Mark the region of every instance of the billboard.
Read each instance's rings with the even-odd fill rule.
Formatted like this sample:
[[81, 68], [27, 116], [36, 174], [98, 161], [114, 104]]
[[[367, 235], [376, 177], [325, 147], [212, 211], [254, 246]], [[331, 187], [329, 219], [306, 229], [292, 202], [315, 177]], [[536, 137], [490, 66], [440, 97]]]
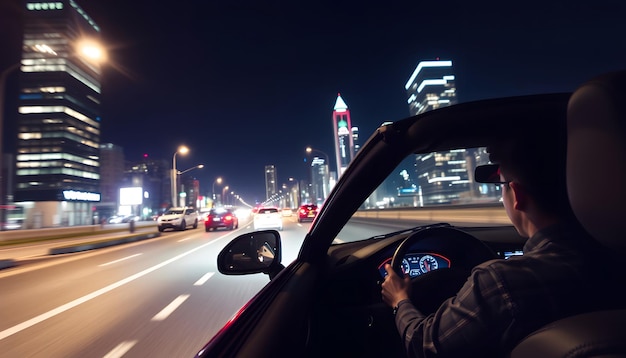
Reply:
[[143, 201], [143, 191], [142, 187], [128, 187], [124, 188], [120, 188], [120, 206], [135, 205], [141, 205]]

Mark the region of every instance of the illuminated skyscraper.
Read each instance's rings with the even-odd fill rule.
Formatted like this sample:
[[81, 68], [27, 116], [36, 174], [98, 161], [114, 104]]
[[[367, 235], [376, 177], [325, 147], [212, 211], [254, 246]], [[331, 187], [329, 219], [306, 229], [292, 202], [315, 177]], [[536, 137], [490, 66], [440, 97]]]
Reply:
[[42, 219], [34, 226], [73, 225], [92, 224], [92, 203], [100, 201], [99, 185], [100, 171], [99, 151], [101, 118], [100, 113], [101, 83], [101, 69], [98, 63], [81, 54], [84, 40], [98, 41], [100, 37], [99, 26], [72, 0], [59, 0], [52, 2], [24, 1], [24, 33], [20, 83], [15, 196], [15, 202], [32, 202], [31, 208]]
[[268, 200], [276, 194], [278, 193], [278, 189], [277, 176], [276, 169], [274, 165], [265, 165], [265, 180], [266, 196], [266, 200]]
[[346, 104], [339, 93], [338, 94], [332, 115], [335, 145], [335, 151], [337, 167], [337, 176], [340, 177], [343, 173], [354, 156], [355, 150], [353, 139], [352, 127], [351, 123], [350, 112]]
[[315, 156], [311, 163], [311, 196], [312, 200], [311, 203], [318, 205], [322, 205], [324, 201], [327, 197], [329, 193], [329, 177], [328, 166], [326, 162], [325, 164], [325, 159]]
[[455, 77], [452, 71], [452, 61], [446, 61], [437, 60], [433, 61], [421, 61], [418, 65], [405, 85], [407, 93], [410, 114], [414, 115], [422, 113], [426, 111], [455, 104], [457, 101], [456, 96]]
[[359, 138], [359, 134], [358, 127], [352, 127], [351, 129], [352, 137], [354, 148], [354, 154], [356, 157], [356, 154], [359, 150], [360, 149]]
[[[417, 194], [421, 204], [446, 204], [463, 200], [470, 196], [471, 191], [469, 170], [473, 168], [471, 164], [474, 153], [464, 149], [444, 152], [438, 152], [426, 155], [417, 155], [415, 159], [415, 172], [416, 180], [412, 177], [418, 184]], [[405, 86], [407, 92], [410, 115], [416, 115], [431, 110], [456, 104], [455, 76], [452, 70], [452, 61], [423, 61], [419, 63], [407, 82]]]

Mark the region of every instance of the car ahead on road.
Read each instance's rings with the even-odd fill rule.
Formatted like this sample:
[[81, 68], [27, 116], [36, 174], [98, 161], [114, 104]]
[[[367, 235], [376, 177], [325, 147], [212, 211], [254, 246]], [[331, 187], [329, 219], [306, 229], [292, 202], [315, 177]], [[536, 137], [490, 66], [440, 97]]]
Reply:
[[160, 216], [157, 219], [158, 232], [162, 232], [166, 229], [171, 229], [183, 231], [190, 226], [195, 230], [198, 226], [199, 219], [197, 210], [190, 207], [172, 207]]
[[238, 218], [231, 209], [225, 208], [212, 208], [207, 214], [204, 219], [205, 231], [207, 232], [221, 228], [225, 228], [231, 230], [238, 228], [239, 225]]
[[283, 228], [282, 216], [279, 212], [278, 208], [272, 207], [263, 207], [258, 209], [253, 218], [253, 226], [254, 230], [269, 229], [282, 230]]
[[313, 221], [315, 217], [316, 217], [318, 212], [318, 208], [317, 205], [311, 204], [304, 204], [306, 205], [301, 205], [298, 210], [298, 222], [311, 221]]
[[281, 215], [284, 217], [291, 217], [293, 214], [293, 212], [291, 208], [283, 208], [281, 211]]
[[[567, 108], [576, 108], [571, 116], [580, 118], [579, 132], [569, 138], [577, 148], [568, 154], [568, 183], [581, 181], [578, 191], [569, 193], [576, 214], [589, 212], [587, 223], [596, 224], [598, 240], [604, 235], [616, 239], [623, 236], [620, 218], [626, 191], [622, 185], [597, 188], [601, 193], [587, 194], [600, 173], [608, 171], [612, 179], [626, 176], [624, 115], [626, 111], [626, 72], [621, 75], [619, 93], [605, 83], [580, 94], [556, 93], [484, 100], [453, 105], [382, 125], [367, 140], [336, 184], [312, 223], [295, 260], [283, 266], [280, 233], [271, 229], [240, 235], [224, 247], [217, 257], [218, 270], [225, 275], [268, 273], [269, 283], [256, 295], [197, 353], [197, 357], [316, 357], [339, 356], [362, 357], [405, 357], [403, 344], [396, 329], [392, 309], [382, 302], [381, 291], [384, 263], [391, 263], [393, 268], [410, 274], [414, 303], [425, 313], [433, 312], [446, 299], [452, 297], [466, 280], [474, 266], [492, 259], [503, 259], [522, 252], [525, 241], [510, 223], [498, 198], [502, 195], [500, 186], [474, 183], [472, 178], [476, 165], [489, 163], [486, 146], [520, 137], [532, 145], [535, 134], [560, 130], [571, 121]], [[583, 332], [572, 338], [553, 338], [553, 327], [538, 331], [513, 350], [511, 357], [534, 355], [544, 356], [539, 349], [556, 345], [590, 347], [580, 341], [607, 332], [606, 341], [624, 341], [625, 311], [573, 316], [554, 323], [554, 329], [567, 336], [568, 324]], [[428, 223], [454, 208], [442, 204], [444, 197], [449, 203], [465, 202], [468, 220], [450, 213], [446, 223]], [[424, 172], [433, 176], [402, 176], [397, 174], [423, 163]], [[254, 260], [249, 258], [269, 246], [273, 259]], [[395, 227], [388, 232], [372, 232], [374, 220]], [[445, 176], [435, 170], [447, 164], [454, 176]], [[624, 239], [612, 243], [616, 250], [624, 250]], [[592, 125], [610, 128], [599, 134]], [[502, 329], [486, 327], [485, 335]], [[531, 346], [524, 354], [517, 351], [526, 344]], [[598, 338], [593, 345], [604, 347], [605, 343]], [[397, 220], [401, 215], [408, 216], [409, 220]], [[497, 225], [486, 226], [487, 221]]]

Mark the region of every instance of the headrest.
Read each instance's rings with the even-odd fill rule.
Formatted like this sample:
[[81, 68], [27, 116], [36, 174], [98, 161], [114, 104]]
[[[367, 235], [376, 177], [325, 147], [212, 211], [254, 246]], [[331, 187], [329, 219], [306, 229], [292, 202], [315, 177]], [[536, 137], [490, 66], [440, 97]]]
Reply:
[[567, 132], [568, 136], [566, 169], [568, 194], [573, 211], [580, 222], [591, 235], [604, 244], [611, 247], [626, 250], [626, 227], [621, 225], [626, 219], [626, 71], [620, 71], [599, 76], [581, 85], [572, 95], [568, 104]]

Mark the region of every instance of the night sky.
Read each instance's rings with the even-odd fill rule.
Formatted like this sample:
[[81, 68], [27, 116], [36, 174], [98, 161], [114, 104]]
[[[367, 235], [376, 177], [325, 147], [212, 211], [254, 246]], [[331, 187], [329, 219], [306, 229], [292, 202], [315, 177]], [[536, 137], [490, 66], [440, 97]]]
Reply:
[[[310, 145], [334, 157], [331, 115], [338, 92], [351, 110], [352, 123], [360, 129], [362, 144], [382, 122], [402, 119], [409, 115], [404, 85], [420, 60], [452, 60], [460, 103], [485, 98], [536, 93], [572, 91], [582, 82], [596, 74], [626, 68], [626, 1], [568, 1], [398, 1], [376, 2], [350, 1], [309, 1], [305, 6], [296, 1], [239, 1], [181, 0], [173, 2], [130, 0], [76, 0], [100, 26], [110, 59], [104, 71], [102, 141], [122, 145], [128, 160], [138, 160], [145, 154], [170, 161], [178, 146], [185, 143], [190, 149], [188, 156], [176, 156], [179, 171], [203, 163], [206, 168], [189, 172], [199, 178], [202, 192], [207, 194], [218, 175], [248, 202], [264, 199], [264, 165], [275, 164], [280, 184], [289, 177], [308, 178], [304, 148]], [[20, 0], [0, 0], [0, 70], [19, 61], [21, 40]]]

